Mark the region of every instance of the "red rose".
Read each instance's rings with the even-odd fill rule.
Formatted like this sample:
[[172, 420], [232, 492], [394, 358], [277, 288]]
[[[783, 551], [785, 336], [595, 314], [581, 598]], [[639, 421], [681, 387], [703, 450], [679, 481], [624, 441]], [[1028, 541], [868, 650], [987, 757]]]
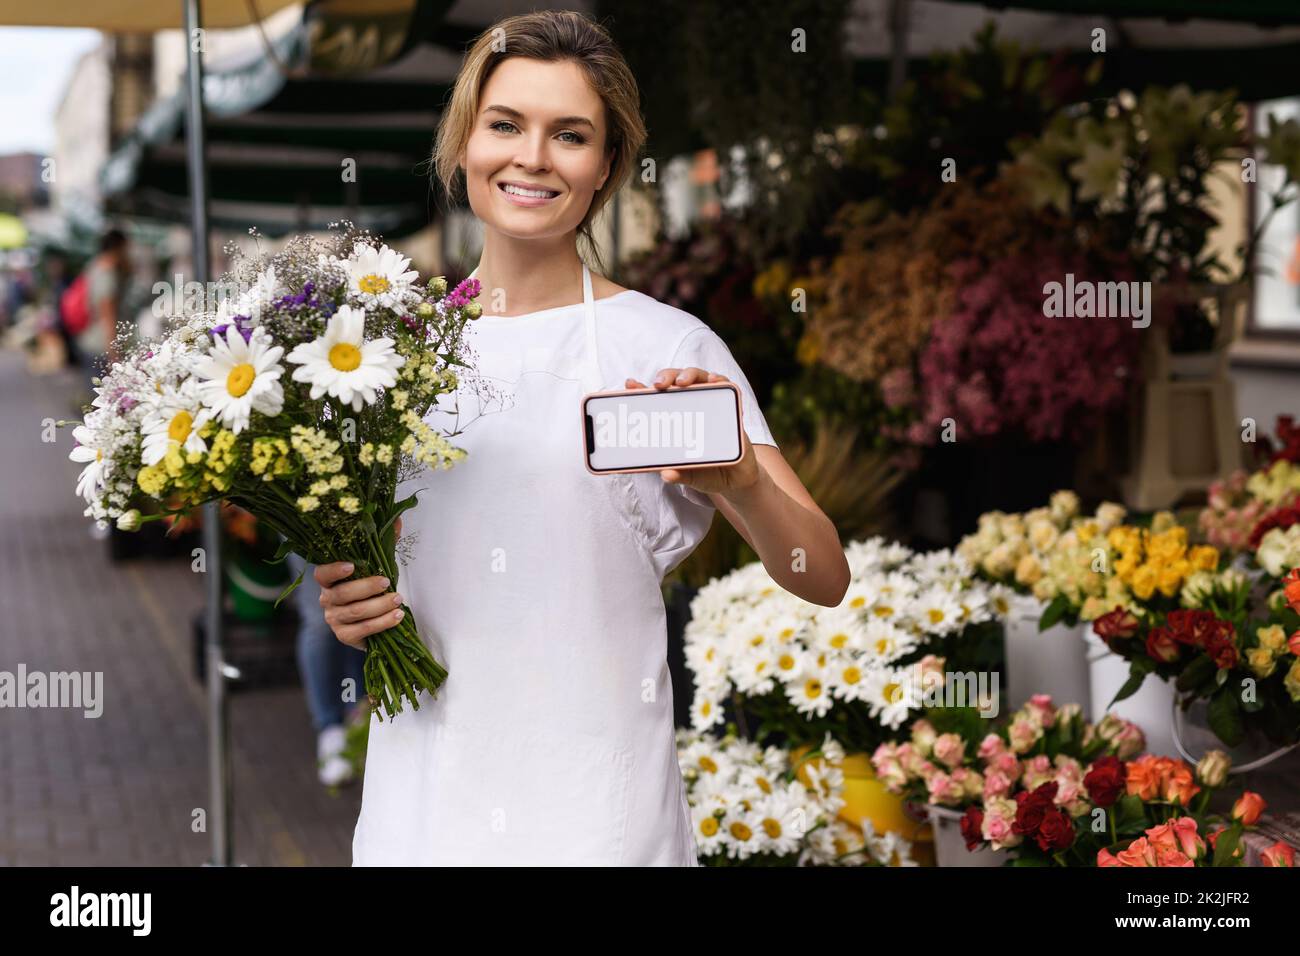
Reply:
[[1085, 776], [1083, 782], [1089, 796], [1096, 805], [1104, 808], [1112, 806], [1125, 790], [1127, 774], [1124, 763], [1116, 757], [1107, 755], [1100, 758], [1093, 763], [1091, 768]]
[[1131, 638], [1138, 630], [1140, 623], [1136, 616], [1122, 607], [1116, 607], [1114, 610], [1097, 618], [1093, 623], [1095, 632], [1109, 646], [1113, 640]]
[[1016, 795], [1017, 805], [1016, 818], [1012, 826], [1013, 832], [1027, 836], [1036, 834], [1046, 814], [1053, 809], [1058, 786], [1054, 781], [1041, 785], [1031, 793], [1021, 792]]
[[1154, 660], [1164, 663], [1169, 663], [1177, 660], [1180, 654], [1179, 644], [1171, 630], [1167, 627], [1156, 627], [1149, 632], [1146, 643], [1146, 652]]
[[1293, 503], [1274, 510], [1259, 521], [1252, 530], [1249, 539], [1249, 547], [1253, 550], [1258, 549], [1260, 542], [1267, 532], [1276, 528], [1285, 529], [1290, 527], [1300, 521], [1300, 507]]
[[974, 805], [967, 809], [960, 822], [960, 829], [968, 850], [973, 852], [984, 840], [982, 833], [983, 811]]
[[1231, 623], [1219, 621], [1220, 627], [1216, 628], [1208, 637], [1205, 646], [1205, 651], [1214, 661], [1217, 667], [1221, 669], [1233, 668], [1239, 662], [1239, 654], [1235, 644], [1235, 629]]
[[1179, 609], [1169, 612], [1166, 619], [1166, 626], [1176, 641], [1197, 647], [1204, 647], [1206, 639], [1218, 620], [1211, 611]]
[[1073, 824], [1069, 817], [1058, 808], [1052, 808], [1044, 816], [1040, 827], [1036, 835], [1036, 840], [1040, 848], [1046, 852], [1066, 849], [1073, 843], [1075, 835]]

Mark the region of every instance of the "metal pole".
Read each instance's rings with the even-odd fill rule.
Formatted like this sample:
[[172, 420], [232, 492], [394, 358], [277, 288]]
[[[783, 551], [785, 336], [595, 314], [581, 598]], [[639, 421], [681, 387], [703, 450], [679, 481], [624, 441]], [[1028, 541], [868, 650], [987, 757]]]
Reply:
[[909, 0], [891, 0], [888, 15], [888, 21], [891, 39], [891, 47], [888, 98], [892, 101], [898, 96], [906, 79], [907, 63], [907, 36], [910, 17]]
[[[210, 866], [230, 866], [234, 854], [231, 827], [231, 770], [222, 629], [222, 604], [223, 600], [219, 502], [211, 502], [203, 507], [203, 542], [207, 597], [205, 628], [206, 681], [208, 690], [210, 803], [207, 820], [212, 852]], [[206, 287], [209, 277], [208, 195], [202, 91], [203, 77], [200, 0], [182, 0], [187, 58], [187, 160], [191, 191], [193, 279]]]

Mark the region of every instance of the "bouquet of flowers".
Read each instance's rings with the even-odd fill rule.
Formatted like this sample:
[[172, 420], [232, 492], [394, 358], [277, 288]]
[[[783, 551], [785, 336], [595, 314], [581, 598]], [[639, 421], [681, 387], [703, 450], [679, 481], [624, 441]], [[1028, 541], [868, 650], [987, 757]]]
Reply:
[[1127, 515], [1123, 506], [1109, 502], [1101, 504], [1092, 515], [1081, 515], [1079, 498], [1073, 491], [1061, 490], [1052, 495], [1048, 506], [1036, 508], [1022, 514], [993, 511], [980, 516], [977, 531], [963, 538], [956, 549], [971, 563], [982, 578], [1005, 585], [1045, 603], [1062, 598], [1080, 609], [1089, 599], [1106, 591], [1105, 575], [1093, 567], [1092, 541], [1121, 524]]
[[920, 803], [959, 809], [1001, 800], [1015, 800], [1017, 793], [1033, 790], [1043, 782], [1056, 782], [1061, 805], [1077, 802], [1086, 766], [1100, 756], [1111, 755], [1126, 759], [1144, 750], [1145, 738], [1138, 726], [1110, 713], [1094, 725], [1084, 720], [1078, 704], [1055, 706], [1048, 695], [1035, 695], [1018, 711], [993, 729], [973, 711], [962, 709], [936, 709], [912, 725], [910, 741], [881, 743], [871, 757], [878, 776], [892, 792]]
[[763, 747], [737, 736], [733, 724], [722, 739], [683, 728], [676, 731], [679, 763], [686, 785], [696, 845], [702, 861], [711, 866], [886, 866], [896, 861], [899, 866], [914, 866], [910, 844], [893, 832], [877, 836], [867, 819], [861, 833], [837, 816], [843, 805], [843, 748], [827, 735], [814, 760], [811, 754], [804, 759], [804, 773], [798, 773], [787, 750], [774, 746]]
[[[768, 731], [781, 731], [791, 745], [819, 742], [828, 732], [857, 752], [868, 752], [921, 713], [936, 674], [941, 684], [947, 659], [975, 666], [992, 663], [1000, 634], [998, 621], [1008, 612], [1009, 590], [977, 580], [965, 559], [949, 550], [921, 554], [878, 537], [846, 546], [852, 579], [842, 604], [832, 609], [802, 601], [777, 585], [758, 561], [708, 583], [695, 597], [685, 635], [685, 656], [697, 683], [691, 721], [698, 732], [721, 723], [723, 704], [733, 691], [761, 720], [757, 740]], [[960, 687], [971, 706], [996, 707], [997, 687]]]
[[[961, 823], [968, 849], [975, 850], [986, 844], [1007, 849], [1013, 866], [1145, 866], [1150, 867], [1239, 866], [1245, 854], [1240, 843], [1245, 832], [1255, 826], [1266, 805], [1261, 796], [1247, 790], [1234, 802], [1229, 816], [1207, 812], [1211, 793], [1226, 784], [1230, 760], [1223, 752], [1212, 751], [1193, 768], [1181, 760], [1147, 754], [1128, 760], [1107, 754], [1091, 763], [1073, 801], [1061, 802], [1061, 787], [1054, 781], [1037, 782], [1017, 793], [1014, 800], [994, 800], [968, 809]], [[1294, 866], [1294, 849], [1279, 841], [1262, 855], [1267, 866]]]
[[1187, 595], [1189, 606], [1138, 613], [1120, 606], [1095, 621], [1095, 630], [1110, 649], [1130, 661], [1130, 676], [1117, 695], [1118, 700], [1135, 693], [1149, 673], [1174, 682], [1185, 707], [1198, 698], [1207, 701], [1208, 725], [1225, 745], [1236, 746], [1252, 731], [1275, 743], [1287, 745], [1300, 741], [1300, 568], [1294, 568], [1280, 581], [1263, 580], [1264, 587], [1277, 586], [1261, 600], [1255, 596], [1258, 588], [1238, 572], [1229, 571]]
[[[140, 523], [223, 498], [247, 510], [284, 538], [276, 561], [293, 551], [314, 565], [348, 560], [359, 577], [382, 574], [397, 585], [395, 519], [417, 503], [415, 494], [395, 501], [398, 481], [428, 468], [448, 468], [465, 454], [422, 420], [440, 395], [457, 389], [457, 367], [465, 367], [464, 324], [479, 314], [474, 279], [450, 291], [441, 276], [420, 287], [407, 259], [367, 233], [347, 229], [327, 240], [295, 236], [279, 253], [254, 255], [231, 248], [233, 266], [219, 286], [227, 295], [185, 311], [160, 340], [134, 346], [97, 382], [96, 397], [76, 430], [71, 459], [85, 464], [77, 485], [89, 517], [133, 531]], [[391, 717], [425, 690], [434, 695], [448, 674], [421, 640], [408, 607], [397, 625], [369, 638], [365, 667], [367, 693]], [[129, 503], [139, 493], [166, 505], [158, 514], [143, 515]]]
[[[1265, 805], [1259, 795], [1247, 792], [1238, 800], [1227, 820], [1207, 812], [1211, 791], [1224, 786], [1232, 762], [1221, 751], [1208, 754], [1196, 767], [1165, 757], [1140, 754], [1146, 743], [1139, 727], [1110, 714], [1094, 725], [1084, 722], [1076, 704], [1055, 707], [1048, 697], [1036, 696], [999, 728], [985, 732], [980, 721], [967, 711], [936, 711], [914, 724], [910, 742], [882, 745], [872, 757], [879, 775], [893, 791], [933, 805], [964, 809], [960, 827], [968, 849], [1004, 850], [1013, 866], [1238, 865], [1243, 855], [1240, 845], [1242, 834], [1256, 823]], [[1273, 865], [1292, 865], [1293, 851], [1281, 842], [1264, 854]]]

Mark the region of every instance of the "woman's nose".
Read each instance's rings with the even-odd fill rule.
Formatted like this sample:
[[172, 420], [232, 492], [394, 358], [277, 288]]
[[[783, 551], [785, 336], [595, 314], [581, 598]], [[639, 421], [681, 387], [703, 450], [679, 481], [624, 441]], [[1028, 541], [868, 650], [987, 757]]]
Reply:
[[530, 139], [523, 143], [515, 158], [515, 163], [530, 170], [545, 170], [549, 168], [549, 159], [547, 141], [540, 137], [534, 140]]

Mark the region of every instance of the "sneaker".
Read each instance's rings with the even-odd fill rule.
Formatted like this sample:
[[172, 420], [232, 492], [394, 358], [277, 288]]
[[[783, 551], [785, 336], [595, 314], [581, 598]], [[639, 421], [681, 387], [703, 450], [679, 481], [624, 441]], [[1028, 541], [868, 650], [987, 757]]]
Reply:
[[337, 786], [352, 780], [354, 773], [351, 762], [346, 759], [342, 753], [346, 743], [346, 733], [342, 725], [333, 725], [321, 731], [318, 737], [318, 778], [324, 786]]

